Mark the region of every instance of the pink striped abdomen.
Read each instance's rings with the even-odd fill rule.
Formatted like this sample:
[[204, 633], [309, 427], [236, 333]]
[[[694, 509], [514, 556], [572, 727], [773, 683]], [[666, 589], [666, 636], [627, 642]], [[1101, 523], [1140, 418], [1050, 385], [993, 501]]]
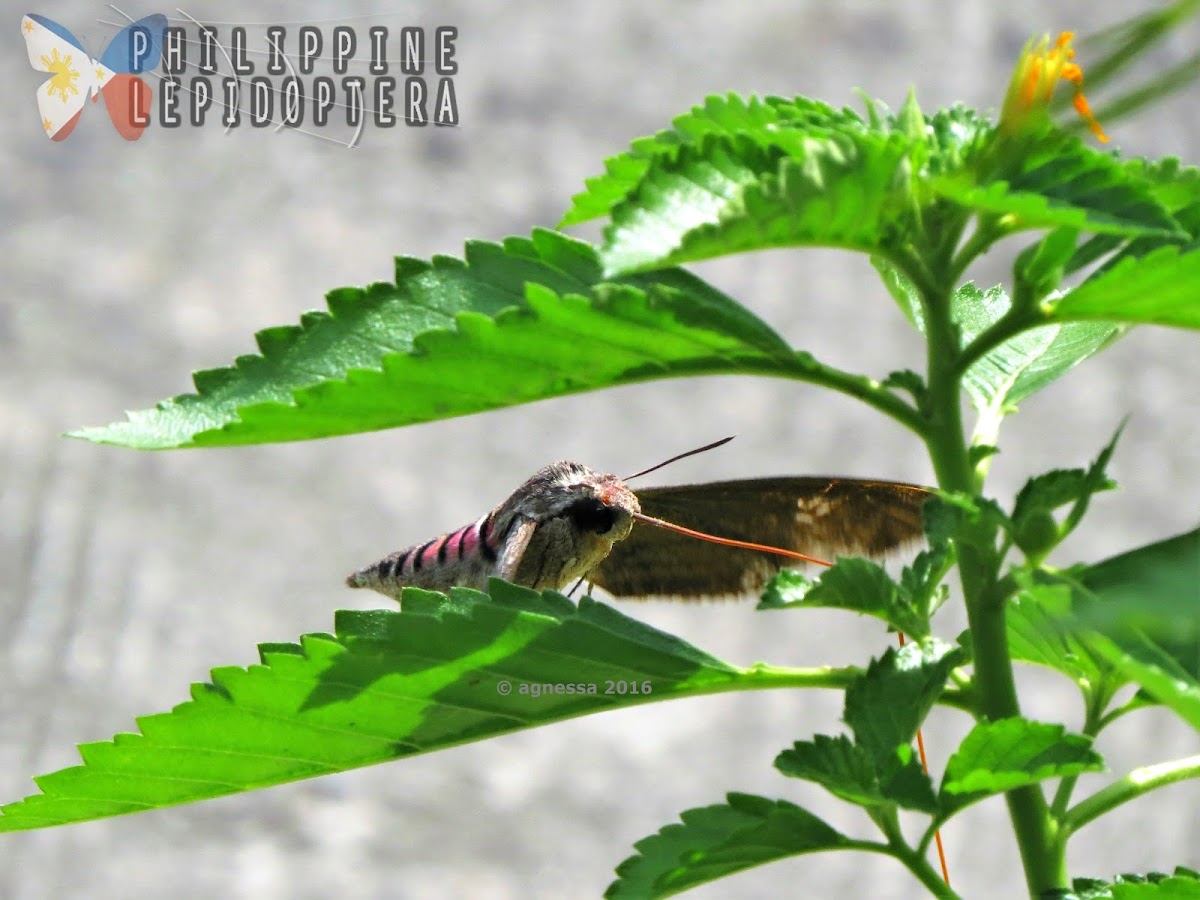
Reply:
[[403, 587], [416, 587], [443, 591], [457, 585], [485, 589], [488, 576], [494, 575], [498, 553], [498, 541], [493, 529], [495, 509], [478, 520], [453, 532], [442, 535], [424, 544], [396, 552], [353, 574], [347, 580], [348, 586], [371, 588], [399, 599]]

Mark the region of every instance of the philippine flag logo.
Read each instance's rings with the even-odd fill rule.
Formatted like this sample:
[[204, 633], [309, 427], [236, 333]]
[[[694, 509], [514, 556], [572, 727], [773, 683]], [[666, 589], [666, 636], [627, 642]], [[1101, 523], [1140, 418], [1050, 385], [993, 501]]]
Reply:
[[162, 14], [147, 16], [123, 28], [107, 46], [99, 60], [92, 59], [71, 31], [38, 14], [26, 14], [22, 20], [21, 26], [32, 68], [52, 75], [36, 92], [43, 128], [52, 141], [62, 141], [70, 135], [81, 115], [86, 97], [91, 94], [93, 104], [103, 94], [108, 114], [118, 132], [127, 140], [138, 140], [148, 122], [153, 94], [150, 86], [140, 75], [157, 67], [160, 61], [167, 20]]

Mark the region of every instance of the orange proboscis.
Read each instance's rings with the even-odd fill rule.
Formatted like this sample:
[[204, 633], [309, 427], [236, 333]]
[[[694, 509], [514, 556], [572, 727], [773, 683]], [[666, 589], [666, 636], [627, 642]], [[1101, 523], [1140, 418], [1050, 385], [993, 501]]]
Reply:
[[834, 563], [794, 551], [768, 545], [717, 536], [678, 525], [640, 513], [634, 513], [633, 518], [638, 521], [691, 537], [726, 546], [775, 554], [797, 560], [827, 567], [831, 567]]

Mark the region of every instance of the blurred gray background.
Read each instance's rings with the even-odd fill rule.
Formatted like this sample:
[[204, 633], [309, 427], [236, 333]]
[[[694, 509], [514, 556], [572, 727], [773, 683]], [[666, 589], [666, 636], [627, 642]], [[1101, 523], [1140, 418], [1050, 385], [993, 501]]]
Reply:
[[[136, 145], [121, 141], [99, 108], [89, 108], [69, 141], [52, 145], [39, 130], [33, 94], [43, 77], [29, 69], [14, 8], [3, 29], [0, 366], [0, 801], [31, 793], [30, 777], [78, 762], [75, 745], [132, 729], [134, 716], [169, 709], [214, 665], [255, 663], [255, 644], [331, 629], [334, 608], [387, 603], [341, 587], [351, 568], [479, 516], [542, 464], [564, 457], [620, 474], [729, 433], [735, 444], [676, 466], [657, 483], [788, 473], [833, 473], [928, 481], [932, 472], [909, 434], [845, 398], [786, 382], [715, 377], [637, 386], [391, 432], [277, 447], [147, 454], [60, 439], [65, 429], [106, 422], [190, 388], [190, 373], [253, 351], [254, 330], [294, 321], [330, 288], [392, 278], [392, 255], [460, 254], [465, 238], [497, 239], [554, 223], [601, 161], [713, 92], [804, 94], [857, 106], [853, 86], [897, 106], [912, 85], [926, 110], [955, 101], [995, 108], [1018, 50], [1033, 32], [1096, 29], [1149, 6], [1130, 2], [883, 3], [509, 2], [364, 4], [351, 24], [458, 26], [460, 128], [367, 130], [357, 151], [287, 132], [152, 127]], [[791, 798], [855, 834], [872, 834], [865, 819], [812, 786], [778, 776], [769, 763], [793, 739], [840, 729], [840, 694], [762, 692], [604, 714], [387, 765], [222, 800], [41, 832], [0, 836], [0, 897], [350, 898], [597, 897], [636, 840], [732, 789]], [[1006, 504], [1028, 474], [1091, 460], [1124, 415], [1133, 416], [1112, 467], [1124, 490], [1104, 497], [1057, 560], [1094, 559], [1193, 527], [1200, 502], [1196, 392], [1200, 371], [1194, 336], [1145, 327], [1026, 404], [1004, 433], [991, 489]], [[835, 364], [876, 374], [921, 363], [917, 342], [863, 258], [834, 252], [772, 252], [696, 267], [792, 340]], [[755, 613], [749, 603], [623, 605], [624, 609], [738, 664], [814, 665], [860, 663], [890, 643], [878, 624], [844, 615]], [[1070, 846], [1074, 873], [1096, 875], [1200, 864], [1197, 784], [1171, 787], [1084, 830]], [[922, 890], [886, 858], [826, 853], [767, 866], [694, 893], [694, 897], [919, 897]], [[968, 897], [1019, 897], [1024, 885], [1002, 802], [959, 816], [945, 832], [955, 884]], [[1122, 153], [1197, 157], [1196, 88], [1145, 116], [1107, 127]], [[1165, 714], [1147, 711], [1124, 719], [1101, 743], [1112, 770], [1197, 752], [1196, 737]], [[342, 3], [220, 3], [187, 8], [205, 22], [338, 23]], [[97, 56], [120, 17], [96, 2], [57, 2], [32, 9], [70, 27]], [[1022, 672], [1028, 716], [1081, 721], [1075, 690], [1062, 679]], [[959, 713], [937, 712], [926, 733], [938, 769], [969, 725]], [[1179, 61], [1198, 45], [1196, 27], [1171, 39], [1157, 62]], [[1000, 262], [975, 274], [985, 284], [1004, 276]], [[948, 609], [942, 635], [953, 638], [962, 618]], [[134, 18], [163, 9], [125, 7]]]

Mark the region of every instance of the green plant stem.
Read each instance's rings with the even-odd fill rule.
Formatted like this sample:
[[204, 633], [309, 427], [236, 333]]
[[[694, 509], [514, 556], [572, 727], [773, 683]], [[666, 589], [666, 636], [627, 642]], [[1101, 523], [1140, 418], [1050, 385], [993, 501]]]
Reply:
[[930, 892], [933, 896], [949, 900], [960, 897], [926, 859], [924, 853], [913, 849], [906, 841], [900, 828], [894, 808], [872, 814], [872, 818], [887, 837], [889, 852], [907, 868]]
[[[1085, 718], [1081, 733], [1089, 738], [1094, 739], [1103, 726], [1103, 712], [1109, 696], [1101, 687], [1088, 697]], [[1078, 779], [1078, 775], [1062, 777], [1050, 807], [1052, 816], [1061, 823]], [[1059, 832], [1059, 839], [1065, 844], [1068, 834], [1064, 829]]]
[[1068, 811], [1063, 817], [1061, 825], [1064, 834], [1069, 835], [1118, 806], [1158, 788], [1192, 778], [1200, 777], [1200, 754], [1136, 769], [1124, 777], [1087, 798]]
[[809, 352], [797, 351], [793, 357], [793, 364], [785, 374], [795, 379], [829, 388], [860, 400], [875, 409], [887, 415], [919, 435], [923, 435], [924, 423], [916, 409], [876, 380], [866, 376], [847, 372], [819, 362]]
[[1003, 230], [996, 226], [994, 219], [990, 217], [981, 217], [974, 231], [955, 255], [947, 273], [947, 283], [957, 284], [969, 266], [1003, 235]]
[[[1007, 598], [996, 584], [994, 536], [985, 523], [964, 521], [956, 535], [960, 576], [972, 639], [979, 716], [991, 722], [1021, 714], [1008, 646], [1005, 618]], [[926, 441], [938, 480], [944, 490], [974, 494], [978, 490], [971, 467], [963, 428], [960, 377], [966, 367], [957, 350], [956, 333], [950, 315], [949, 293], [925, 297], [928, 350], [929, 429]], [[1008, 791], [1006, 798], [1031, 896], [1068, 887], [1065, 854], [1055, 838], [1055, 827], [1043, 793], [1036, 785]], [[980, 349], [983, 337], [1000, 342], [1003, 334], [993, 328], [971, 344]]]
[[1144, 709], [1154, 704], [1139, 700], [1136, 696], [1120, 706], [1110, 711], [1103, 716], [1100, 723], [1100, 730], [1106, 728], [1118, 719], [1129, 713]]
[[[784, 688], [818, 688], [843, 690], [856, 679], [862, 677], [864, 670], [858, 667], [827, 667], [793, 668], [771, 666], [763, 663], [757, 663], [745, 672], [760, 679], [759, 685], [742, 681], [728, 687], [718, 687], [706, 690], [705, 694], [750, 690], [764, 690]], [[969, 685], [965, 688], [951, 688], [944, 691], [937, 701], [939, 705], [959, 710], [971, 714], [975, 708], [973, 690]]]

